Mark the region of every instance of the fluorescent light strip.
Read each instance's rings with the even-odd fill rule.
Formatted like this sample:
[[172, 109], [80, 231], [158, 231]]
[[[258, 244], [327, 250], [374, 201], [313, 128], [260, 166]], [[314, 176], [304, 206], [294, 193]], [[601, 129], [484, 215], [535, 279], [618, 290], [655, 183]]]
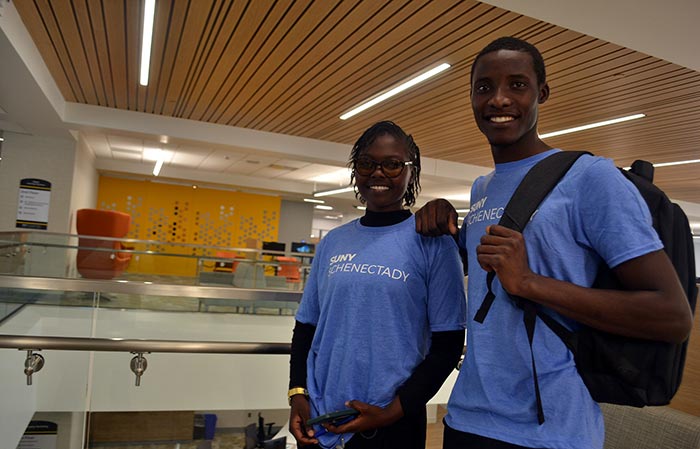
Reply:
[[608, 125], [614, 124], [646, 117], [646, 115], [642, 113], [632, 115], [609, 120], [599, 122], [580, 126], [553, 132], [542, 134], [538, 136], [541, 138], [547, 138], [567, 134], [581, 131]]
[[304, 198], [303, 201], [305, 202], [321, 204], [325, 203], [325, 201], [323, 200], [312, 199], [308, 198]]
[[366, 102], [346, 113], [340, 116], [340, 120], [345, 120], [379, 103], [425, 80], [442, 72], [450, 67], [446, 62], [438, 66], [419, 75]]
[[[700, 159], [695, 159], [693, 160], [689, 160], [672, 162], [662, 163], [658, 163], [652, 164], [654, 168], [660, 167], [664, 167], [682, 165], [696, 163], [700, 163]], [[627, 166], [622, 168], [626, 170], [631, 170], [631, 166]]]
[[163, 163], [164, 163], [163, 159], [158, 159], [156, 162], [156, 163], [153, 170], [153, 174], [154, 176], [158, 176], [161, 170]]
[[353, 206], [357, 209], [363, 211], [367, 209], [366, 206], [362, 206], [356, 205], [357, 206]]
[[155, 0], [146, 0], [144, 6], [144, 11], [143, 30], [141, 56], [140, 77], [139, 83], [143, 86], [148, 86], [150, 61], [152, 40], [155, 7]]
[[458, 214], [461, 213], [468, 213], [469, 211], [469, 209], [456, 209], [456, 211]]
[[315, 197], [320, 197], [350, 192], [354, 190], [354, 186], [349, 186], [343, 188], [325, 191], [316, 192], [312, 195]]
[[333, 208], [332, 206], [322, 205], [317, 205], [313, 208], [320, 210], [333, 210]]
[[689, 160], [673, 162], [661, 163], [653, 164], [654, 167], [664, 167], [671, 166], [688, 164], [695, 163], [700, 163], [700, 159], [696, 159], [692, 160]]

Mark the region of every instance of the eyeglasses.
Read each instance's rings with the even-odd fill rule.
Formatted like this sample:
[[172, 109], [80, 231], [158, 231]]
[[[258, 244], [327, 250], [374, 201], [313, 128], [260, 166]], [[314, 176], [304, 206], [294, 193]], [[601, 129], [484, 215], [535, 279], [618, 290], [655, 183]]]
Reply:
[[378, 162], [368, 158], [358, 158], [354, 164], [354, 168], [357, 174], [364, 176], [370, 176], [377, 168], [379, 166], [386, 177], [393, 178], [400, 176], [405, 166], [413, 165], [413, 161], [403, 161], [395, 159], [386, 159], [380, 162]]

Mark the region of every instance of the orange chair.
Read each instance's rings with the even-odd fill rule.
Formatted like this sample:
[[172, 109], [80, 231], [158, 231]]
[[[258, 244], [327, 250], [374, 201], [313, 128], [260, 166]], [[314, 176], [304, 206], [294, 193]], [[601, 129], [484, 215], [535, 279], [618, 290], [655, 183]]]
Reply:
[[111, 279], [121, 274], [128, 266], [131, 259], [131, 254], [121, 252], [121, 250], [130, 249], [118, 241], [91, 239], [83, 236], [95, 236], [104, 237], [123, 238], [128, 234], [131, 218], [129, 214], [115, 211], [91, 209], [81, 209], [77, 211], [76, 225], [79, 236], [79, 249], [77, 255], [77, 270], [84, 278], [99, 279]]
[[213, 271], [218, 272], [226, 272], [230, 273], [235, 271], [239, 263], [236, 259], [244, 259], [244, 257], [238, 255], [234, 252], [226, 251], [215, 251], [215, 257], [219, 259], [231, 259], [231, 262], [224, 262], [220, 261], [216, 262]]
[[301, 263], [299, 259], [295, 257], [278, 256], [276, 259], [280, 264], [278, 269], [277, 276], [285, 276], [288, 283], [296, 283], [300, 282], [300, 273]]

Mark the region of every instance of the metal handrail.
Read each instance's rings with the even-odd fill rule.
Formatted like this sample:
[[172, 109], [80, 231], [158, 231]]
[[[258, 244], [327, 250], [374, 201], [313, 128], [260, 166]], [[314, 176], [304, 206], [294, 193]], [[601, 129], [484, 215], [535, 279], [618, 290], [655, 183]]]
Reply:
[[133, 339], [122, 339], [40, 336], [6, 335], [0, 334], [0, 348], [16, 349], [28, 352], [24, 364], [24, 372], [27, 377], [27, 385], [32, 385], [32, 376], [41, 370], [45, 364], [45, 358], [35, 351], [50, 350], [118, 352], [128, 352], [136, 355], [130, 361], [130, 369], [136, 376], [135, 385], [140, 387], [140, 381], [147, 368], [148, 364], [144, 354], [155, 353], [192, 353], [215, 354], [251, 354], [280, 355], [291, 354], [291, 343], [230, 342], [212, 341], [155, 340]]
[[9, 335], [0, 334], [0, 348], [6, 348], [22, 350], [56, 350], [79, 351], [119, 352], [142, 353], [195, 353], [218, 354], [290, 354], [291, 343], [232, 342], [208, 341], [158, 340], [139, 339], [97, 338]]

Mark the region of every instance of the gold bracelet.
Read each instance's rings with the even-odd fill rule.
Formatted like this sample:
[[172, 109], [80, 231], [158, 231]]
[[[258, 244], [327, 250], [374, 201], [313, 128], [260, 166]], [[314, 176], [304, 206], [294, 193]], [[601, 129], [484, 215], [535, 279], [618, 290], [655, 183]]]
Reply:
[[295, 387], [288, 390], [288, 402], [291, 407], [292, 396], [299, 394], [302, 394], [308, 397], [308, 391], [306, 388], [300, 387]]

